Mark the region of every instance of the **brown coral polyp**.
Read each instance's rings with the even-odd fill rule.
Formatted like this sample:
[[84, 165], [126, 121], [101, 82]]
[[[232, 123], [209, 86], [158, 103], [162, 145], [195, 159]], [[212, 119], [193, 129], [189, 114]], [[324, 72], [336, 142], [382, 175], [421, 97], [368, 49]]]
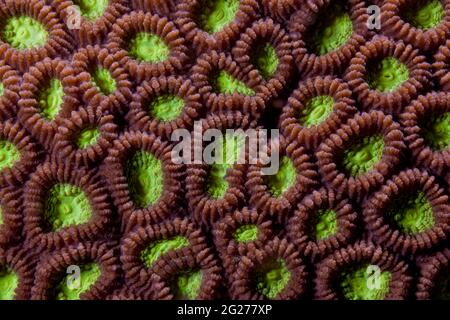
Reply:
[[274, 18], [276, 21], [284, 24], [288, 22], [290, 17], [294, 12], [298, 10], [301, 4], [301, 1], [295, 0], [262, 0], [262, 7], [265, 15]]
[[18, 72], [2, 60], [0, 60], [0, 119], [5, 120], [10, 119], [16, 115], [17, 111], [17, 103], [19, 99], [19, 94], [21, 78]]
[[294, 70], [294, 63], [292, 53], [292, 43], [288, 33], [284, 30], [282, 26], [269, 19], [261, 19], [256, 22], [242, 34], [234, 47], [233, 46], [232, 53], [234, 58], [238, 64], [245, 66], [244, 69], [252, 70], [256, 69], [264, 79], [263, 85], [259, 87], [259, 91], [268, 98], [274, 99], [280, 96], [281, 93], [285, 91], [286, 85], [291, 79]]
[[[120, 262], [118, 258], [118, 249], [111, 243], [100, 241], [88, 242], [82, 242], [54, 251], [41, 260], [38, 264], [34, 284], [31, 291], [31, 299], [36, 300], [71, 300], [75, 299], [86, 300], [98, 300], [105, 299], [108, 294], [117, 287], [120, 274]], [[80, 276], [80, 288], [69, 286], [69, 276], [74, 274], [75, 269], [71, 267], [77, 267], [81, 269]], [[93, 266], [100, 272], [95, 279], [93, 276], [84, 278], [82, 273], [85, 266]], [[91, 282], [93, 277], [95, 281], [85, 288], [83, 281]]]
[[[268, 214], [278, 221], [282, 223], [286, 222], [287, 215], [298, 200], [318, 184], [318, 176], [315, 165], [313, 164], [311, 155], [300, 145], [296, 141], [288, 142], [282, 135], [278, 141], [268, 141], [268, 154], [271, 158], [270, 166], [276, 171], [264, 173], [269, 167], [263, 157], [257, 158], [257, 164], [250, 164], [247, 174], [246, 188], [249, 194], [249, 203], [257, 209], [260, 213]], [[278, 157], [271, 154], [277, 149]]]
[[[446, 0], [438, 0], [434, 1], [426, 0], [388, 0], [383, 3], [381, 20], [383, 33], [397, 40], [401, 40], [412, 45], [416, 48], [426, 51], [434, 50], [440, 45], [444, 44], [450, 35], [450, 1]], [[437, 11], [430, 10], [422, 12], [418, 11], [425, 6], [433, 2], [441, 6]], [[418, 19], [413, 16], [418, 14], [421, 15]]]
[[196, 88], [190, 80], [180, 77], [171, 76], [165, 77], [154, 78], [147, 82], [142, 83], [137, 89], [137, 94], [135, 94], [133, 100], [130, 105], [130, 110], [126, 117], [131, 129], [149, 132], [153, 132], [160, 137], [164, 139], [170, 139], [173, 132], [178, 129], [192, 129], [195, 120], [199, 118], [202, 113], [203, 108], [197, 86]]
[[[384, 249], [369, 242], [362, 241], [336, 251], [316, 266], [315, 291], [315, 298], [323, 300], [335, 300], [339, 299], [358, 300], [403, 300], [409, 297], [412, 281], [408, 265], [397, 256]], [[365, 275], [369, 280], [363, 282]], [[373, 285], [368, 282], [373, 281]], [[355, 281], [354, 285], [351, 284]]]
[[17, 279], [15, 284], [11, 288], [11, 283], [4, 286], [6, 292], [0, 292], [0, 297], [4, 300], [23, 300], [30, 299], [30, 292], [33, 284], [35, 271], [36, 261], [35, 257], [31, 254], [29, 249], [19, 246], [10, 246], [8, 249], [0, 248], [0, 274], [2, 277], [6, 275], [10, 280]]
[[245, 70], [243, 66], [234, 61], [230, 55], [213, 51], [199, 57], [191, 72], [191, 78], [195, 86], [199, 88], [199, 92], [209, 112], [214, 112], [233, 111], [237, 110], [257, 116], [261, 113], [265, 106], [264, 100], [265, 96], [260, 89], [263, 79], [257, 70], [253, 69]]
[[[129, 5], [127, 0], [111, 0], [99, 2], [98, 5], [102, 12], [97, 12], [85, 6], [83, 2], [79, 0], [53, 0], [51, 5], [56, 11], [68, 27], [74, 37], [81, 46], [101, 43], [104, 39], [114, 23], [124, 14], [129, 11]], [[102, 9], [101, 7], [102, 3], [106, 4]]]
[[449, 130], [450, 108], [450, 93], [440, 92], [433, 92], [424, 96], [420, 96], [407, 107], [401, 117], [406, 135], [406, 140], [414, 158], [416, 164], [425, 168], [429, 168], [438, 175], [442, 175], [450, 169], [450, 134]]
[[236, 268], [240, 259], [250, 251], [254, 251], [256, 247], [261, 247], [273, 236], [272, 223], [268, 216], [260, 213], [256, 210], [245, 207], [243, 209], [235, 211], [232, 215], [229, 215], [218, 221], [213, 227], [214, 242], [224, 264], [224, 267], [230, 280]]
[[0, 188], [0, 246], [6, 244], [14, 243], [20, 240], [23, 224], [23, 219], [22, 210], [23, 210], [21, 198], [22, 194], [22, 190], [17, 187], [13, 186], [4, 186]]
[[335, 190], [355, 200], [360, 201], [375, 189], [381, 186], [400, 164], [406, 147], [399, 123], [394, 122], [391, 116], [387, 116], [378, 110], [367, 113], [357, 114], [328, 137], [319, 147], [316, 152], [320, 173], [324, 180]]
[[136, 288], [143, 287], [149, 283], [158, 259], [169, 258], [173, 251], [185, 248], [189, 248], [196, 254], [207, 248], [206, 240], [201, 229], [188, 219], [175, 218], [161, 223], [138, 228], [127, 234], [122, 241], [121, 249], [122, 253], [121, 259], [124, 267], [126, 280], [129, 284]]
[[279, 127], [282, 133], [291, 140], [295, 140], [309, 149], [314, 150], [324, 139], [357, 111], [352, 95], [347, 83], [337, 78], [328, 77], [318, 77], [307, 79], [299, 85], [298, 89], [294, 91], [288, 99], [287, 105], [283, 108], [279, 121]]
[[443, 187], [439, 185], [434, 177], [425, 172], [415, 169], [408, 169], [391, 178], [375, 193], [368, 199], [363, 213], [366, 224], [374, 241], [400, 254], [411, 255], [435, 247], [447, 238], [450, 231], [450, 227], [448, 223], [450, 215], [450, 209], [449, 198]]
[[110, 232], [113, 219], [110, 201], [107, 191], [99, 174], [94, 170], [75, 168], [70, 161], [62, 162], [54, 160], [46, 162], [37, 168], [27, 183], [24, 195], [24, 231], [27, 243], [40, 249], [48, 249], [61, 248], [79, 241], [96, 240], [102, 232]]
[[118, 126], [115, 122], [115, 117], [103, 111], [98, 107], [83, 107], [76, 112], [72, 112], [69, 119], [64, 119], [64, 123], [58, 127], [58, 132], [55, 138], [56, 142], [54, 151], [58, 158], [64, 161], [64, 159], [74, 159], [76, 166], [91, 166], [97, 164], [107, 156], [108, 150], [118, 135]]
[[416, 298], [420, 300], [428, 300], [432, 299], [441, 300], [448, 300], [450, 293], [449, 281], [450, 265], [450, 250], [446, 248], [439, 252], [430, 256], [420, 257], [417, 262], [420, 272], [416, 294]]
[[132, 98], [132, 84], [129, 76], [119, 62], [123, 57], [124, 52], [120, 52], [114, 55], [107, 50], [98, 46], [88, 46], [76, 52], [73, 57], [73, 66], [80, 78], [80, 83], [79, 90], [82, 94], [84, 103], [91, 106], [99, 106], [106, 111], [119, 114], [124, 114], [128, 109], [128, 105]]
[[[191, 163], [187, 165], [186, 190], [186, 195], [189, 207], [195, 220], [200, 224], [207, 225], [211, 225], [218, 220], [224, 217], [227, 213], [237, 209], [245, 201], [244, 187], [245, 175], [247, 164], [227, 161], [222, 161], [225, 163], [207, 163], [203, 161], [196, 163], [194, 159], [190, 159]], [[234, 112], [212, 114], [201, 121], [201, 133], [197, 128], [194, 132], [191, 143], [195, 154], [203, 155], [204, 148], [210, 144], [203, 140], [203, 133], [209, 129], [218, 130], [225, 139], [232, 138], [226, 136], [226, 129], [240, 129], [245, 130], [256, 127], [256, 122], [249, 116], [236, 111]], [[241, 157], [242, 152], [247, 152], [239, 148], [239, 143], [233, 139], [233, 146], [237, 146]], [[218, 189], [216, 193], [209, 189]], [[246, 145], [244, 140], [242, 148]], [[219, 175], [222, 171], [223, 175]]]
[[31, 67], [28, 73], [23, 76], [23, 81], [20, 92], [19, 108], [18, 117], [21, 122], [43, 146], [50, 150], [54, 142], [54, 138], [58, 128], [62, 123], [64, 118], [69, 117], [72, 110], [76, 110], [79, 106], [78, 95], [79, 80], [72, 67], [66, 61], [58, 59], [46, 59]]
[[267, 300], [271, 299], [282, 300], [292, 300], [301, 298], [305, 294], [308, 283], [306, 268], [298, 252], [293, 245], [289, 243], [286, 239], [280, 239], [276, 237], [264, 246], [250, 252], [240, 260], [235, 273], [231, 276], [232, 282], [230, 289], [230, 294], [232, 299], [245, 300]]
[[371, 34], [367, 26], [368, 16], [365, 2], [360, 0], [349, 0], [339, 5], [330, 0], [315, 0], [308, 1], [296, 12], [291, 16], [288, 28], [293, 41], [293, 55], [298, 68], [303, 75], [313, 74], [317, 75], [334, 74], [339, 74], [348, 64], [359, 48]]
[[402, 42], [395, 42], [385, 37], [377, 36], [365, 44], [351, 61], [349, 67], [346, 71], [344, 78], [348, 83], [358, 102], [364, 110], [380, 110], [386, 113], [397, 115], [401, 112], [404, 107], [421, 92], [428, 88], [431, 84], [431, 65], [426, 61], [426, 57], [420, 54], [419, 50], [415, 49], [410, 45], [406, 45]]
[[[45, 1], [37, 0], [12, 0], [6, 2], [7, 5], [0, 6], [0, 29], [2, 34], [0, 37], [0, 59], [4, 59], [7, 64], [24, 73], [30, 66], [47, 57], [65, 56], [69, 54], [73, 47], [73, 41], [67, 32], [55, 13], [50, 6], [45, 5]], [[45, 41], [42, 45], [29, 47], [25, 50], [21, 48], [17, 48], [7, 41], [4, 34], [4, 29], [10, 19], [16, 17], [26, 17], [34, 19], [34, 21], [42, 25], [46, 32], [46, 37]], [[15, 30], [16, 33], [21, 30]]]
[[323, 188], [313, 192], [301, 201], [287, 225], [288, 233], [288, 237], [299, 249], [302, 254], [310, 258], [314, 262], [318, 261], [335, 250], [349, 244], [358, 235], [357, 226], [357, 213], [349, 200], [337, 195], [334, 191]]
[[447, 40], [446, 44], [442, 45], [434, 57], [433, 69], [434, 71], [434, 76], [440, 85], [442, 90], [446, 91], [450, 91], [450, 40]]
[[126, 132], [113, 142], [113, 146], [110, 150], [103, 167], [103, 172], [106, 177], [112, 197], [121, 217], [123, 230], [130, 230], [136, 226], [141, 226], [151, 223], [157, 223], [167, 218], [178, 209], [183, 194], [181, 180], [183, 176], [183, 165], [174, 163], [172, 159], [172, 147], [168, 142], [164, 142], [152, 134], [136, 132]]
[[22, 185], [40, 162], [42, 154], [41, 148], [22, 126], [17, 121], [9, 120], [0, 124], [0, 169], [0, 185], [10, 184], [13, 185]]
[[[176, 22], [185, 36], [187, 41], [192, 42], [197, 55], [210, 50], [229, 50], [232, 43], [236, 41], [239, 36], [259, 15], [260, 4], [255, 0], [235, 0], [230, 2], [227, 8], [222, 8], [212, 1], [206, 0], [180, 0], [177, 6], [177, 10], [174, 16]], [[207, 21], [210, 16], [212, 21], [215, 18], [220, 17], [217, 22]], [[234, 14], [234, 17], [230, 17], [228, 13]], [[228, 18], [230, 21], [220, 21]], [[226, 13], [222, 12], [225, 9], [229, 12]]]
[[123, 16], [115, 22], [112, 28], [112, 32], [108, 35], [108, 41], [106, 46], [112, 53], [117, 54], [123, 57], [121, 62], [138, 83], [153, 77], [172, 74], [180, 71], [184, 68], [188, 58], [185, 42], [175, 24], [164, 17], [138, 11]]
[[196, 252], [189, 248], [184, 248], [179, 250], [173, 251], [155, 262], [154, 272], [161, 280], [166, 285], [160, 290], [165, 291], [169, 289], [170, 293], [166, 295], [165, 299], [176, 300], [214, 300], [220, 297], [220, 289], [223, 282], [222, 271], [218, 260], [208, 247], [199, 252]]

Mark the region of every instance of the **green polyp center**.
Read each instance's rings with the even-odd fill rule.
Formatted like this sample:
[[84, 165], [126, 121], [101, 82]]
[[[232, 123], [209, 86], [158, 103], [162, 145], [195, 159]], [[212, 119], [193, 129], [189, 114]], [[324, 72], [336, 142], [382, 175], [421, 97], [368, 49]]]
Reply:
[[329, 210], [324, 210], [320, 209], [322, 210], [318, 210], [316, 215], [314, 218], [314, 223], [313, 238], [318, 241], [326, 239], [336, 234], [337, 230], [337, 219], [336, 212], [333, 210], [327, 209]]
[[236, 229], [234, 233], [234, 238], [237, 242], [242, 243], [253, 241], [257, 239], [258, 235], [258, 225], [248, 224], [247, 225], [243, 225]]
[[305, 108], [301, 112], [299, 119], [301, 124], [306, 128], [318, 125], [327, 119], [329, 115], [333, 112], [334, 106], [334, 101], [333, 97], [329, 96], [318, 96], [311, 99], [306, 103]]
[[99, 91], [106, 96], [112, 94], [117, 89], [115, 80], [107, 69], [100, 67], [96, 67], [92, 75], [92, 80]]
[[444, 6], [442, 5], [441, 1], [438, 0], [424, 1], [419, 1], [406, 9], [405, 16], [406, 20], [410, 23], [417, 28], [426, 30], [427, 29], [434, 28], [440, 24], [444, 18], [445, 12]]
[[344, 170], [350, 175], [355, 177], [366, 173], [373, 169], [373, 168], [382, 158], [385, 144], [384, 141], [383, 136], [371, 136], [365, 137], [361, 139], [351, 146], [348, 150], [344, 152], [343, 161], [342, 160]]
[[84, 128], [80, 133], [77, 139], [77, 145], [80, 149], [84, 149], [96, 143], [101, 134], [99, 129], [97, 128]]
[[147, 248], [142, 251], [141, 255], [141, 259], [144, 263], [146, 267], [151, 267], [155, 261], [159, 259], [162, 255], [170, 251], [179, 249], [188, 246], [189, 242], [187, 238], [183, 236], [176, 236], [169, 239], [159, 240], [152, 242]]
[[138, 60], [145, 62], [153, 63], [157, 63], [161, 62], [165, 60], [169, 57], [170, 51], [169, 47], [162, 38], [157, 35], [144, 32], [140, 32], [132, 39], [130, 43], [130, 47], [129, 51], [132, 56]]
[[3, 83], [0, 82], [0, 97], [2, 97], [4, 93], [5, 88], [4, 87]]
[[19, 161], [21, 155], [19, 149], [12, 143], [6, 140], [0, 140], [0, 170], [2, 170], [6, 168], [12, 168], [17, 161]]
[[2, 267], [0, 265], [0, 300], [13, 300], [15, 295], [15, 291], [17, 287], [19, 282], [19, 278], [17, 274], [13, 271], [8, 268]]
[[4, 222], [3, 217], [3, 210], [0, 206], [0, 226], [3, 225]]
[[270, 299], [274, 299], [279, 293], [283, 291], [288, 283], [291, 276], [289, 271], [286, 266], [285, 262], [282, 258], [277, 260], [273, 260], [259, 267], [256, 271], [256, 290], [262, 294], [266, 297]]
[[73, 0], [74, 4], [78, 6], [80, 10], [82, 16], [89, 20], [95, 20], [101, 17], [104, 13], [109, 4], [109, 0]]
[[221, 136], [214, 142], [215, 147], [214, 151], [218, 153], [214, 155], [216, 160], [215, 164], [211, 164], [206, 183], [206, 189], [209, 196], [215, 199], [223, 198], [228, 188], [228, 183], [225, 179], [228, 169], [232, 167], [238, 160], [245, 146], [245, 136], [238, 134], [230, 134], [228, 133]]
[[90, 202], [86, 195], [80, 187], [71, 184], [63, 183], [57, 183], [49, 191], [44, 206], [44, 213], [46, 220], [50, 227], [51, 231], [55, 232], [69, 226], [80, 225], [88, 222], [92, 216], [92, 210]]
[[440, 271], [438, 276], [434, 282], [435, 284], [435, 288], [434, 290], [432, 299], [439, 300], [450, 300], [450, 271], [448, 267], [447, 268]]
[[140, 150], [136, 152], [128, 161], [126, 164], [125, 173], [129, 188], [130, 196], [137, 207], [141, 208], [145, 208], [155, 203], [159, 199], [163, 192], [164, 184], [163, 166], [160, 160], [155, 156], [149, 152]]
[[214, 92], [225, 94], [232, 94], [236, 93], [248, 96], [252, 96], [255, 95], [255, 91], [248, 87], [241, 81], [235, 78], [227, 72], [222, 69], [212, 80], [212, 87]]
[[219, 0], [213, 1], [211, 0], [207, 0], [202, 2], [198, 21], [200, 28], [211, 34], [213, 34], [222, 30], [230, 23], [234, 20], [239, 8], [240, 4], [240, 0]]
[[312, 36], [311, 43], [313, 52], [319, 55], [324, 55], [337, 49], [346, 43], [351, 37], [353, 30], [353, 26], [352, 21], [348, 13], [346, 12], [344, 7], [339, 5], [334, 5], [330, 7], [318, 17], [317, 22], [312, 28]]
[[173, 288], [174, 295], [176, 300], [192, 300], [196, 299], [199, 293], [201, 287], [203, 275], [201, 269], [196, 271], [182, 272], [174, 279]]
[[44, 46], [46, 42], [48, 37], [48, 33], [44, 26], [38, 21], [30, 17], [26, 16], [20, 16], [18, 17], [12, 17], [7, 20], [3, 32], [3, 39], [12, 47], [16, 49], [22, 50], [35, 48]]
[[75, 275], [69, 275], [64, 278], [56, 288], [56, 300], [80, 300], [80, 295], [88, 291], [95, 283], [101, 275], [101, 269], [99, 265], [95, 263], [91, 263], [80, 266], [80, 272], [79, 281], [71, 278]]
[[382, 92], [390, 92], [394, 91], [398, 88], [405, 82], [409, 79], [409, 71], [407, 66], [399, 61], [393, 57], [386, 57], [382, 61], [369, 66], [368, 69], [368, 83], [370, 88]]
[[423, 131], [423, 135], [426, 142], [433, 150], [438, 151], [442, 151], [450, 148], [450, 113], [447, 112], [442, 115], [433, 119], [427, 119], [427, 121], [424, 125]]
[[294, 185], [296, 178], [296, 170], [293, 161], [288, 157], [285, 156], [281, 158], [277, 174], [264, 176], [267, 185], [270, 193], [275, 197], [279, 197], [292, 186]]
[[349, 272], [343, 272], [340, 285], [342, 290], [343, 296], [348, 300], [383, 300], [390, 288], [391, 273], [387, 271], [382, 271], [378, 268], [369, 265]]
[[185, 104], [183, 99], [177, 96], [173, 95], [165, 95], [156, 98], [151, 102], [150, 107], [150, 112], [153, 117], [159, 120], [164, 121], [170, 121], [176, 119], [181, 113], [183, 109]]
[[266, 80], [272, 77], [276, 70], [278, 66], [279, 62], [278, 56], [274, 47], [270, 43], [266, 43], [262, 45], [259, 45], [254, 49], [252, 59], [253, 57], [253, 63], [260, 73]]
[[41, 111], [41, 115], [45, 118], [50, 121], [55, 119], [60, 110], [63, 103], [64, 89], [62, 83], [57, 79], [52, 79], [49, 84], [45, 89], [41, 91], [38, 98], [39, 100], [39, 104]]
[[401, 231], [407, 234], [415, 234], [423, 232], [434, 226], [435, 222], [432, 206], [425, 196], [421, 191], [416, 193], [411, 193], [395, 198], [388, 211], [389, 216], [392, 218]]

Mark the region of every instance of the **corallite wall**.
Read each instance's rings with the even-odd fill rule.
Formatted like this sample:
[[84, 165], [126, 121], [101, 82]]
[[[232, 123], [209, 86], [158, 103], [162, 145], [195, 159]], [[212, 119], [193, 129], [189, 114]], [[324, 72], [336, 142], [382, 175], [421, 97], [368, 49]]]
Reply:
[[[0, 299], [449, 299], [450, 291], [450, 0], [0, 0]], [[266, 134], [267, 158], [241, 162], [240, 157], [250, 158], [249, 138], [241, 133], [254, 130]], [[215, 160], [184, 161], [210, 148], [204, 132], [216, 132], [213, 144]], [[187, 139], [182, 159], [176, 157], [181, 137]], [[277, 169], [266, 175], [268, 156]]]

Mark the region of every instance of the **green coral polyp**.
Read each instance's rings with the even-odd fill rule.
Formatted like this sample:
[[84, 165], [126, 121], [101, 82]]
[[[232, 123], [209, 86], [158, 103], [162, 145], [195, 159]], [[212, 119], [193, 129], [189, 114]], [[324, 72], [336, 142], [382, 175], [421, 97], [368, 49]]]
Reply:
[[176, 236], [169, 239], [159, 240], [152, 242], [141, 254], [141, 258], [144, 263], [146, 267], [151, 267], [155, 261], [159, 259], [162, 255], [170, 251], [179, 249], [188, 246], [189, 242], [187, 238], [183, 236]]
[[15, 295], [15, 291], [17, 287], [19, 282], [19, 278], [17, 274], [13, 271], [8, 268], [7, 268], [0, 266], [0, 300], [13, 300]]
[[374, 64], [368, 68], [368, 83], [370, 88], [382, 92], [390, 92], [394, 91], [398, 88], [405, 82], [409, 79], [409, 70], [407, 66], [399, 61], [393, 57], [388, 57], [379, 62]]
[[327, 209], [329, 210], [318, 210], [317, 215], [315, 218], [315, 228], [313, 236], [315, 240], [324, 240], [336, 234], [337, 230], [337, 219], [336, 212], [333, 210]]
[[0, 226], [3, 225], [4, 221], [3, 214], [3, 210], [0, 206]]
[[39, 104], [41, 111], [41, 115], [46, 119], [50, 121], [55, 119], [60, 110], [63, 103], [64, 91], [63, 85], [60, 80], [56, 79], [51, 79], [48, 87], [41, 91], [39, 95]]
[[211, 34], [221, 31], [230, 23], [234, 20], [237, 13], [239, 9], [240, 1], [238, 0], [221, 0], [213, 1], [211, 0], [201, 1], [201, 13], [199, 16], [198, 22], [201, 29]]
[[247, 225], [243, 225], [236, 229], [234, 233], [234, 238], [237, 242], [242, 243], [244, 243], [256, 240], [258, 237], [258, 226], [256, 225], [249, 224]]
[[275, 197], [279, 197], [292, 186], [294, 185], [296, 178], [296, 170], [293, 161], [288, 157], [285, 156], [281, 159], [278, 172], [274, 175], [269, 175], [265, 176], [266, 182], [270, 193]]
[[81, 131], [77, 139], [77, 145], [80, 149], [84, 149], [96, 143], [101, 134], [99, 129], [97, 128], [85, 128], [85, 129]]
[[291, 277], [290, 273], [286, 266], [284, 259], [278, 259], [265, 264], [260, 267], [256, 270], [256, 290], [262, 294], [266, 297], [270, 299], [274, 299], [277, 295], [283, 291], [288, 283]]
[[373, 169], [376, 164], [381, 161], [383, 154], [385, 144], [382, 136], [371, 136], [363, 138], [350, 147], [343, 155], [343, 166], [345, 171], [352, 176], [358, 176], [366, 173]]
[[445, 15], [445, 9], [440, 0], [431, 0], [424, 3], [419, 2], [411, 7], [407, 8], [405, 16], [406, 20], [414, 26], [414, 27], [425, 30], [437, 27], [442, 21]]
[[406, 234], [417, 234], [425, 231], [434, 226], [435, 222], [432, 206], [425, 196], [422, 192], [417, 192], [419, 193], [407, 194], [395, 199], [394, 203], [392, 203], [391, 207], [388, 211], [390, 217], [392, 217], [395, 224]]
[[110, 72], [106, 69], [101, 67], [96, 67], [92, 75], [92, 80], [99, 91], [106, 96], [112, 94], [117, 88], [115, 79], [112, 76]]
[[222, 69], [213, 80], [212, 78], [212, 83], [213, 91], [218, 93], [227, 94], [232, 94], [236, 93], [248, 96], [255, 96], [255, 91], [247, 86], [241, 81], [235, 78], [227, 72]]
[[30, 17], [27, 16], [11, 17], [6, 22], [3, 32], [3, 39], [12, 47], [16, 49], [22, 50], [36, 48], [44, 46], [47, 41], [48, 37], [48, 33], [45, 27], [38, 21]]
[[12, 143], [6, 140], [0, 140], [0, 170], [2, 170], [6, 168], [12, 168], [16, 162], [20, 160], [20, 152], [18, 148]]
[[55, 232], [63, 228], [71, 226], [80, 225], [88, 222], [92, 216], [92, 208], [89, 200], [81, 188], [72, 184], [64, 183], [60, 183], [55, 185], [48, 191], [48, 195], [44, 205], [44, 213], [47, 223], [51, 226], [51, 231]]
[[343, 296], [348, 300], [383, 300], [388, 293], [390, 288], [391, 273], [387, 271], [382, 271], [377, 267], [368, 265], [352, 271], [343, 273], [340, 285], [342, 290]]
[[334, 6], [326, 9], [328, 10], [321, 16], [319, 16], [318, 21], [311, 30], [313, 30], [312, 41], [312, 48], [315, 53], [319, 55], [325, 55], [339, 48], [349, 40], [353, 31], [353, 26], [352, 21], [349, 15], [342, 6]]
[[173, 289], [175, 299], [180, 300], [192, 300], [196, 299], [199, 293], [201, 287], [203, 275], [201, 269], [196, 271], [183, 272], [177, 275], [174, 282]]
[[153, 117], [159, 120], [164, 121], [171, 121], [177, 118], [181, 113], [183, 109], [185, 104], [183, 99], [177, 96], [173, 95], [167, 95], [161, 96], [156, 98], [155, 100], [151, 102], [150, 107], [150, 112]]
[[0, 82], [0, 96], [1, 98], [4, 94], [5, 89], [3, 83]]
[[135, 58], [140, 61], [152, 63], [158, 63], [164, 61], [168, 58], [170, 53], [170, 49], [163, 39], [160, 37], [158, 35], [144, 32], [140, 32], [131, 40], [130, 44], [130, 48], [129, 53]]
[[426, 142], [433, 150], [438, 151], [442, 151], [450, 148], [450, 113], [448, 111], [442, 115], [433, 119], [428, 119], [427, 123], [425, 123], [423, 131], [425, 131], [423, 135]]
[[89, 20], [95, 20], [99, 18], [103, 15], [107, 8], [109, 4], [109, 0], [73, 0], [74, 4], [79, 7], [81, 15], [85, 18]]
[[279, 63], [279, 59], [275, 49], [270, 43], [265, 43], [265, 44], [257, 46], [254, 52], [253, 59], [253, 63], [259, 71], [263, 78], [267, 79], [271, 78], [277, 69]]
[[56, 289], [56, 300], [80, 300], [80, 295], [88, 291], [95, 283], [101, 275], [101, 269], [99, 265], [95, 263], [90, 263], [80, 266], [80, 270], [79, 283], [77, 279], [73, 279], [73, 275], [69, 275], [62, 280]]
[[334, 107], [334, 101], [333, 97], [329, 96], [318, 96], [309, 100], [306, 104], [304, 109], [303, 109], [299, 118], [300, 122], [303, 126], [307, 128], [318, 125], [327, 119], [333, 111]]
[[224, 196], [228, 188], [228, 183], [225, 179], [226, 174], [228, 169], [239, 160], [242, 151], [245, 146], [245, 137], [238, 134], [226, 134], [214, 141], [216, 154], [215, 155], [216, 160], [214, 164], [211, 165], [206, 182], [208, 195], [213, 198], [218, 199]]
[[149, 152], [145, 151], [138, 151], [127, 162], [125, 172], [129, 188], [130, 196], [137, 207], [141, 208], [145, 208], [155, 203], [161, 196], [163, 192], [164, 184], [163, 165], [159, 159]]

